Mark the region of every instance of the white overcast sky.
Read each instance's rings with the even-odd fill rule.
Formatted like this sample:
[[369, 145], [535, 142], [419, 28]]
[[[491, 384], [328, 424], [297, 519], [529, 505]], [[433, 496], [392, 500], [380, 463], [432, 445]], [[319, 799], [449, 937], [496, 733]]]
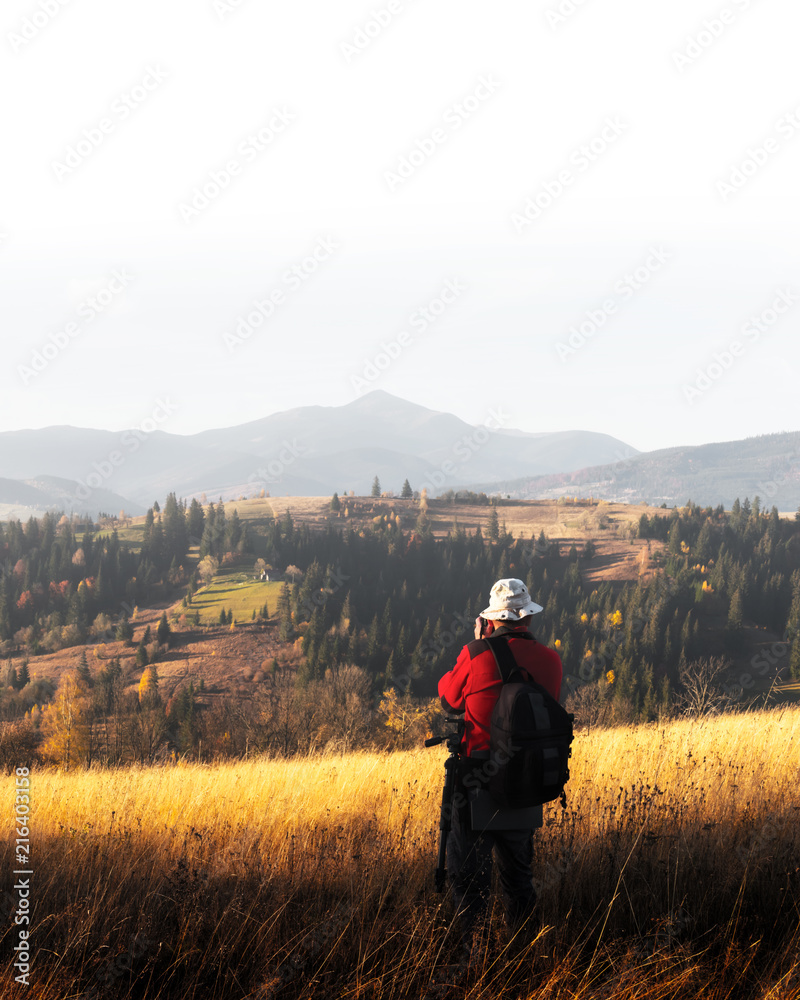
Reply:
[[[0, 430], [63, 424], [118, 429], [140, 425], [165, 398], [173, 410], [162, 429], [181, 434], [244, 422], [295, 406], [347, 404], [369, 385], [479, 424], [500, 404], [511, 426], [530, 431], [589, 429], [610, 433], [642, 450], [799, 429], [797, 387], [800, 376], [800, 91], [797, 0], [582, 0], [480, 0], [285, 0], [4, 0], [0, 14], [2, 125]], [[241, 319], [272, 295], [278, 304], [246, 340], [225, 343]], [[460, 291], [426, 330], [415, 311], [436, 299], [448, 284]], [[582, 322], [593, 334], [572, 355], [557, 349]], [[321, 259], [303, 281], [285, 275], [316, 248]], [[375, 378], [364, 377], [384, 345], [397, 356]], [[211, 184], [208, 206], [186, 219], [194, 190]], [[257, 151], [248, 140], [271, 123], [283, 129]], [[518, 218], [536, 196], [545, 208], [523, 227]], [[689, 401], [685, 389], [711, 368], [711, 376]], [[398, 166], [415, 151], [409, 177], [400, 180]], [[639, 268], [639, 288], [619, 284]], [[91, 304], [98, 292], [107, 304], [100, 315]], [[762, 333], [747, 323], [763, 314]]]

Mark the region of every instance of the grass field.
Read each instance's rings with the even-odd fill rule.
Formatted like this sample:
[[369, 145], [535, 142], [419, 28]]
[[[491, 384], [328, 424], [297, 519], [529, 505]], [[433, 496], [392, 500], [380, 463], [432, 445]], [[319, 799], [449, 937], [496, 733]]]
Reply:
[[200, 624], [208, 624], [216, 622], [222, 609], [232, 609], [235, 622], [250, 621], [254, 610], [258, 614], [263, 605], [267, 602], [270, 617], [275, 615], [279, 593], [283, 585], [281, 582], [264, 582], [254, 579], [252, 569], [239, 567], [221, 571], [216, 575], [210, 585], [201, 589], [193, 596], [191, 610], [200, 612]]
[[[140, 551], [144, 534], [144, 517], [140, 517], [132, 520], [130, 524], [117, 528], [117, 532], [119, 540], [125, 543], [134, 551]], [[112, 530], [105, 528], [96, 532], [94, 538], [99, 539], [109, 537], [113, 534]]]
[[[448, 906], [432, 889], [444, 750], [438, 749], [384, 755], [368, 754], [61, 774], [39, 770], [32, 775], [32, 936], [35, 954], [29, 996], [45, 1000], [83, 995], [148, 1000], [152, 998], [362, 998], [493, 997], [655, 1000], [703, 996], [704, 1000], [797, 1000], [800, 996], [800, 790], [800, 709], [578, 734], [566, 811], [551, 807], [537, 841], [534, 877], [539, 886], [542, 929], [526, 949], [504, 950], [499, 915], [494, 913], [488, 948], [454, 988]], [[0, 974], [3, 996], [16, 996], [10, 962]], [[6, 920], [1, 946], [9, 956], [18, 930]], [[13, 802], [14, 777], [2, 779], [5, 802]], [[2, 861], [8, 873], [16, 867], [7, 841]]]

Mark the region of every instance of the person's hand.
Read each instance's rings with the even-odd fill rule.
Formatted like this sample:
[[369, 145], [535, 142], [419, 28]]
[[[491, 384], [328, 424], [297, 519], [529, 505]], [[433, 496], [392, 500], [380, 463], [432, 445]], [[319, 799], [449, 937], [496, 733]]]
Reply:
[[491, 620], [485, 620], [485, 624], [483, 624], [481, 616], [478, 616], [475, 621], [474, 636], [475, 639], [485, 638], [493, 633], [494, 629], [494, 622]]

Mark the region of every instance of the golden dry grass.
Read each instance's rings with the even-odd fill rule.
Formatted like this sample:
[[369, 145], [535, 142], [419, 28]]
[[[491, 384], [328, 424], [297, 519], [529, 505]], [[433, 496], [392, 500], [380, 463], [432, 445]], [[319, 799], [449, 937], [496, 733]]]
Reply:
[[[33, 774], [36, 968], [29, 996], [73, 997], [103, 980], [101, 995], [128, 997], [346, 997], [495, 996], [600, 998], [723, 997], [800, 998], [799, 923], [800, 709], [580, 733], [575, 745], [567, 811], [553, 807], [538, 838], [535, 868], [545, 929], [523, 955], [503, 953], [497, 913], [489, 952], [456, 993], [446, 992], [452, 941], [445, 907], [432, 890], [444, 750], [370, 754], [63, 774], [40, 771]], [[14, 930], [6, 930], [2, 947], [9, 949]], [[0, 981], [8, 992], [13, 984], [7, 972]]]

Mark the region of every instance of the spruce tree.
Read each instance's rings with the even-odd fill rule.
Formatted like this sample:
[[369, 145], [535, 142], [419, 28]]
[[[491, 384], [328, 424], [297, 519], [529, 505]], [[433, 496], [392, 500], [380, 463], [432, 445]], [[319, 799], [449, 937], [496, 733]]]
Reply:
[[89, 667], [85, 648], [82, 652], [77, 671], [78, 679], [88, 688], [93, 687], [93, 681]]
[[126, 646], [132, 645], [134, 633], [133, 627], [128, 619], [127, 615], [124, 615], [122, 619], [117, 626], [115, 633], [115, 638], [120, 641], [124, 642]]
[[278, 637], [281, 642], [286, 642], [291, 641], [294, 636], [294, 631], [291, 614], [291, 606], [290, 591], [288, 582], [284, 582], [278, 600], [277, 612], [279, 621], [279, 633]]
[[158, 622], [156, 638], [159, 645], [165, 645], [169, 646], [172, 634], [165, 610]]
[[371, 495], [374, 499], [380, 497], [381, 493], [381, 488], [380, 484], [379, 477], [376, 475], [373, 481], [371, 491]]
[[796, 680], [800, 680], [800, 636], [792, 642], [790, 654], [789, 669], [791, 677]]
[[205, 515], [202, 506], [195, 497], [191, 502], [187, 515], [187, 541], [189, 545], [199, 545], [203, 532], [205, 519]]
[[730, 604], [727, 621], [727, 628], [733, 632], [739, 632], [743, 627], [743, 617], [742, 596], [741, 591], [738, 587], [733, 594]]
[[402, 499], [413, 499], [413, 492], [408, 479], [406, 478], [404, 481], [400, 495]]
[[793, 589], [792, 600], [786, 625], [786, 633], [787, 637], [790, 641], [800, 637], [800, 573], [794, 572], [792, 579]]
[[5, 577], [0, 573], [0, 642], [11, 637], [11, 625], [10, 596], [6, 587]]

